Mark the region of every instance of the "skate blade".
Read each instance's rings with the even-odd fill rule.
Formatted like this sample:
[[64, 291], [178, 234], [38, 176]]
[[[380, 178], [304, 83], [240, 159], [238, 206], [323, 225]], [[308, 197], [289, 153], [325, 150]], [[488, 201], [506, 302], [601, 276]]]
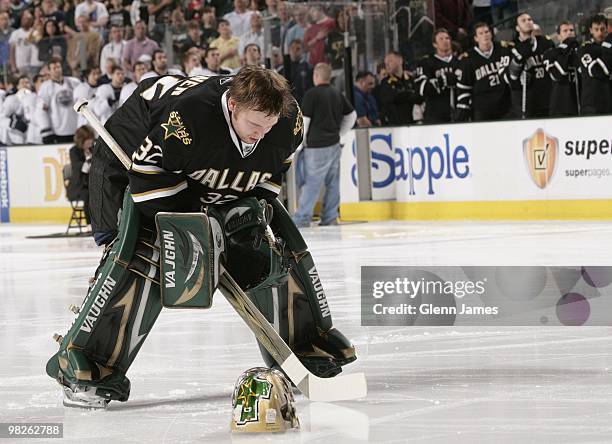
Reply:
[[87, 392], [83, 392], [76, 394], [68, 387], [63, 387], [64, 396], [63, 400], [63, 404], [65, 407], [98, 410], [103, 410], [107, 408], [109, 403], [109, 400], [91, 394]]

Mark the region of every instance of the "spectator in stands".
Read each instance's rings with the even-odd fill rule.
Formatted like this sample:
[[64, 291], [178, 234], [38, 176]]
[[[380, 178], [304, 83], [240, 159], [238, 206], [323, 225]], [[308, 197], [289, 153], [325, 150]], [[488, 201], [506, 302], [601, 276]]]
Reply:
[[93, 98], [91, 107], [93, 112], [97, 115], [101, 122], [104, 124], [120, 105], [120, 95], [125, 82], [124, 69], [117, 65], [115, 65], [112, 70], [111, 75], [111, 82], [107, 84], [98, 87]]
[[100, 75], [98, 79], [97, 86], [100, 86], [111, 82], [111, 76], [112, 68], [116, 65], [118, 65], [118, 61], [112, 57], [107, 57], [104, 66], [101, 67], [101, 71]]
[[243, 66], [263, 66], [262, 61], [262, 56], [261, 51], [258, 45], [254, 43], [250, 43], [245, 47], [243, 55], [244, 61]]
[[293, 16], [295, 23], [294, 25], [287, 29], [284, 42], [284, 52], [285, 54], [289, 53], [289, 46], [294, 40], [298, 39], [303, 42], [304, 35], [308, 27], [307, 18], [307, 10], [305, 6], [299, 5], [294, 10]]
[[127, 43], [123, 38], [123, 27], [111, 23], [109, 35], [109, 42], [103, 47], [100, 55], [99, 64], [100, 67], [105, 67], [107, 58], [113, 58], [116, 63], [121, 61], [122, 55]]
[[157, 49], [153, 52], [151, 65], [152, 67], [151, 71], [144, 74], [141, 79], [142, 80], [149, 78], [161, 76], [170, 74], [171, 75], [182, 75], [181, 71], [173, 68], [168, 69], [168, 63], [167, 56], [164, 50], [160, 49]]
[[[47, 20], [44, 24], [44, 31], [42, 37], [37, 44], [38, 48], [39, 60], [45, 63], [53, 56], [59, 57], [65, 61], [67, 53], [67, 44], [65, 35], [59, 33], [59, 26], [57, 22], [53, 20]], [[64, 63], [64, 69], [68, 66]]]
[[31, 85], [28, 76], [22, 75], [17, 81], [17, 92], [7, 95], [4, 99], [0, 108], [0, 144], [11, 145], [22, 144], [26, 142], [28, 123], [25, 110], [24, 101], [28, 99], [36, 99], [31, 90]]
[[381, 122], [386, 125], [406, 125], [414, 123], [413, 114], [413, 109], [414, 105], [422, 102], [421, 98], [415, 90], [413, 79], [409, 72], [404, 69], [402, 55], [397, 52], [393, 51], [386, 55], [384, 60], [387, 72], [387, 75], [380, 84], [377, 92], [379, 115]]
[[76, 28], [79, 29], [79, 17], [84, 16], [86, 17], [89, 28], [90, 26], [92, 32], [102, 32], [105, 28], [108, 22], [109, 18], [108, 10], [104, 4], [95, 0], [86, 0], [77, 5], [75, 9]]
[[33, 42], [32, 36], [33, 16], [28, 10], [24, 10], [21, 15], [20, 20], [21, 27], [12, 32], [9, 39], [10, 51], [10, 64], [12, 72], [16, 74], [32, 76], [36, 73], [38, 66], [38, 49]]
[[34, 76], [32, 81], [34, 89], [31, 95], [27, 94], [27, 99], [23, 101], [24, 104], [25, 114], [28, 124], [27, 138], [26, 142], [30, 144], [43, 144], [43, 137], [50, 135], [51, 125], [48, 115], [44, 110], [44, 104], [39, 95], [43, 82], [48, 79], [48, 74], [40, 74]]
[[204, 42], [200, 26], [197, 22], [191, 21], [187, 26], [187, 37], [183, 43], [182, 47], [180, 49], [179, 53], [184, 54], [192, 48], [202, 49], [206, 47], [206, 43]]
[[204, 59], [206, 64], [203, 75], [215, 76], [218, 75], [226, 75], [231, 74], [231, 71], [221, 67], [221, 58], [219, 50], [213, 46], [209, 46], [205, 52]]
[[236, 69], [240, 67], [240, 59], [238, 49], [240, 41], [238, 37], [232, 35], [232, 30], [230, 26], [230, 22], [224, 19], [218, 20], [218, 27], [217, 29], [220, 35], [217, 39], [214, 40], [209, 44], [219, 50], [221, 58], [220, 60], [221, 66], [227, 69], [232, 70]]
[[304, 60], [303, 53], [303, 47], [301, 39], [295, 39], [289, 44], [290, 72], [289, 79], [293, 95], [300, 104], [306, 91], [313, 87], [312, 75], [312, 67]]
[[84, 212], [87, 223], [90, 224], [89, 199], [88, 187], [89, 181], [89, 172], [91, 164], [92, 154], [92, 149], [95, 137], [93, 130], [88, 126], [81, 126], [76, 131], [73, 138], [75, 145], [71, 147], [69, 152], [71, 169], [71, 177], [67, 189], [67, 198], [71, 201], [83, 201], [84, 205]]
[[[98, 80], [100, 76], [100, 69], [96, 67], [89, 68], [85, 73], [85, 81], [81, 82], [73, 91], [73, 98], [75, 102], [80, 99], [85, 99], [89, 100], [93, 98], [95, 94], [96, 90], [98, 86]], [[87, 120], [83, 116], [79, 114], [78, 117], [77, 126], [81, 126], [86, 124]]]
[[474, 22], [484, 22], [492, 26], [492, 17], [491, 0], [473, 0], [473, 8]]
[[151, 34], [152, 39], [161, 44], [164, 39], [167, 26], [169, 26], [171, 17], [172, 11], [176, 9], [179, 4], [179, 0], [151, 0], [148, 4], [148, 9], [149, 19], [153, 18], [154, 24]]
[[77, 21], [76, 25], [78, 32], [71, 35], [68, 41], [67, 56], [68, 65], [72, 71], [72, 75], [76, 77], [81, 77], [84, 72], [91, 66], [96, 66], [99, 60], [99, 56], [102, 44], [102, 39], [99, 33], [91, 30], [89, 26], [89, 20], [87, 16], [82, 15], [77, 17]]
[[436, 28], [444, 28], [448, 30], [453, 38], [458, 38], [459, 35], [467, 35], [467, 30], [472, 20], [472, 12], [470, 4], [471, 0], [433, 0], [434, 8], [435, 24]]
[[[186, 50], [185, 48], [188, 38], [188, 30], [187, 23], [185, 19], [183, 11], [180, 9], [176, 9], [172, 11], [169, 29], [172, 39], [172, 51], [176, 56], [176, 60], [180, 60]], [[196, 21], [195, 23], [199, 31], [199, 26]]]
[[[238, 38], [249, 31], [251, 27], [250, 20], [253, 11], [247, 9], [248, 5], [248, 0], [234, 0], [234, 11], [231, 12], [224, 15], [223, 18], [228, 21], [233, 35]], [[221, 52], [223, 52], [220, 47]]]
[[281, 75], [283, 75], [284, 65], [283, 57], [280, 51], [280, 48], [272, 46], [271, 51], [271, 55], [270, 59], [271, 65], [271, 69], [275, 70], [277, 73], [281, 73]]
[[208, 7], [204, 7], [202, 10], [202, 16], [201, 21], [202, 25], [201, 30], [202, 35], [201, 38], [203, 45], [202, 47], [205, 48], [209, 46], [210, 42], [219, 37], [219, 33], [217, 31], [217, 22], [215, 16], [214, 8]]
[[326, 56], [332, 68], [332, 85], [342, 92], [344, 91], [344, 32], [347, 30], [348, 16], [349, 11], [343, 8], [336, 11], [335, 22], [335, 28], [329, 33], [325, 42], [325, 46]]
[[186, 20], [191, 21], [199, 21], [201, 17], [204, 6], [202, 0], [192, 0], [187, 3], [185, 0], [186, 5], [185, 12], [185, 16]]
[[242, 35], [240, 38], [239, 49], [239, 53], [243, 56], [245, 53], [246, 47], [250, 44], [256, 44], [260, 49], [264, 48], [263, 22], [261, 14], [256, 11], [251, 14], [250, 19], [250, 30]]
[[182, 57], [181, 63], [182, 73], [186, 76], [191, 77], [195, 75], [203, 75], [203, 68], [201, 64], [201, 59], [200, 52], [198, 48], [192, 48], [184, 53]]
[[64, 28], [66, 20], [64, 12], [57, 9], [57, 6], [54, 0], [43, 0], [41, 4], [42, 13], [44, 21], [46, 22], [50, 20], [56, 22], [58, 29], [58, 34], [64, 34], [65, 32]]
[[[132, 26], [129, 12], [124, 8], [122, 0], [111, 0], [111, 6], [108, 11], [109, 17], [108, 24], [111, 28], [116, 27], [123, 31]], [[121, 58], [118, 56], [114, 56], [119, 60]]]
[[137, 87], [140, 82], [142, 77], [148, 69], [147, 65], [143, 62], [136, 62], [134, 66], [134, 70], [132, 75], [133, 82], [125, 83], [121, 91], [119, 102], [119, 106], [123, 104], [127, 100]]
[[325, 42], [328, 35], [334, 27], [334, 20], [326, 16], [320, 6], [314, 6], [310, 8], [310, 16], [312, 23], [305, 32], [303, 40], [304, 46], [308, 54], [308, 62], [313, 66], [319, 63], [325, 62], [326, 58], [325, 49]]
[[10, 58], [10, 47], [9, 40], [12, 33], [14, 31], [10, 24], [9, 14], [6, 12], [0, 12], [0, 77], [4, 78], [8, 77], [8, 70]]
[[357, 73], [354, 88], [354, 94], [353, 94], [358, 127], [365, 127], [380, 126], [381, 124], [378, 114], [378, 110], [376, 100], [372, 94], [372, 92], [376, 84], [374, 74], [368, 71], [361, 71]]
[[142, 21], [137, 21], [134, 26], [134, 38], [128, 40], [122, 54], [123, 66], [126, 72], [132, 72], [134, 64], [137, 62], [142, 55], [152, 56], [154, 50], [158, 49], [158, 44], [154, 41], [146, 36], [146, 24]]
[[64, 77], [62, 71], [62, 60], [53, 56], [47, 64], [51, 79], [44, 81], [38, 95], [43, 100], [44, 110], [48, 113], [51, 126], [51, 134], [43, 138], [43, 143], [47, 144], [52, 143], [66, 143], [71, 141], [77, 127], [77, 115], [73, 108], [73, 91], [80, 83], [77, 78], [69, 77]]
[[293, 219], [298, 227], [308, 227], [311, 221], [314, 207], [320, 193], [322, 185], [325, 184], [325, 191], [321, 213], [320, 225], [337, 225], [338, 209], [340, 202], [340, 158], [341, 152], [340, 137], [354, 126], [356, 115], [352, 107], [343, 95], [330, 85], [331, 75], [331, 66], [321, 63], [315, 67], [313, 78], [315, 86], [305, 94], [302, 106], [304, 118], [304, 154], [305, 182], [301, 189], [298, 208]]
[[76, 29], [75, 18], [75, 0], [63, 0], [63, 7], [61, 12], [63, 12], [65, 17], [65, 23], [64, 32], [70, 32]]

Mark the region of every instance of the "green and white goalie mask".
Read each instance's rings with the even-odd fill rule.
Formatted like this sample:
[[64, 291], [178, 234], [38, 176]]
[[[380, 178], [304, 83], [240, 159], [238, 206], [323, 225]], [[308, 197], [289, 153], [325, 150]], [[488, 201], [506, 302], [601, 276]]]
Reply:
[[254, 367], [241, 374], [236, 383], [232, 397], [232, 408], [231, 431], [236, 432], [282, 432], [292, 429], [299, 429], [299, 423], [294, 405], [294, 399], [290, 384], [280, 371], [262, 367]]

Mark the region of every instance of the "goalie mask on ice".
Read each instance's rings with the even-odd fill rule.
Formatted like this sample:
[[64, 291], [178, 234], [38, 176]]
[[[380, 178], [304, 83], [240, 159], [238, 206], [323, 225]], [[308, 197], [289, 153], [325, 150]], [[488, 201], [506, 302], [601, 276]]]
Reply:
[[[156, 231], [141, 226], [140, 215], [129, 193], [125, 196], [118, 236], [106, 251], [96, 272], [95, 279], [70, 329], [63, 337], [58, 335], [60, 349], [47, 363], [47, 373], [58, 380], [64, 388], [66, 405], [105, 407], [110, 400], [126, 401], [129, 397], [130, 383], [125, 375], [153, 326], [162, 308], [211, 308], [213, 292], [219, 287], [227, 298], [228, 287], [245, 292], [255, 307], [247, 307], [243, 301], [237, 309], [241, 316], [259, 311], [257, 325], [267, 324], [264, 319], [274, 326], [275, 334], [258, 332], [250, 325], [259, 340], [265, 363], [270, 367], [280, 365], [291, 351], [314, 376], [329, 377], [339, 373], [342, 366], [355, 360], [354, 349], [348, 340], [332, 326], [331, 317], [313, 262], [298, 231], [280, 203], [268, 204], [253, 198], [246, 198], [227, 205], [209, 208], [207, 213], [158, 213]], [[280, 347], [270, 348], [270, 338], [275, 335], [286, 350], [279, 354]], [[276, 215], [271, 230], [269, 224], [273, 208]], [[296, 386], [306, 373], [301, 372]]]
[[294, 405], [294, 399], [290, 384], [280, 371], [262, 367], [255, 367], [244, 372], [237, 380], [232, 397], [232, 411], [231, 430], [241, 432], [283, 432], [290, 429], [299, 428], [299, 423]]

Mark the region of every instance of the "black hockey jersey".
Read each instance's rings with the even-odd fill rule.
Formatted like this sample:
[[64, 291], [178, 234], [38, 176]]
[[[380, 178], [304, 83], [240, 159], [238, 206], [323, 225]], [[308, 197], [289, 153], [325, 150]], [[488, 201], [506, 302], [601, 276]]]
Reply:
[[552, 81], [551, 93], [549, 111], [549, 115], [558, 117], [567, 116], [574, 116], [578, 115], [579, 84], [577, 84], [577, 79], [578, 59], [577, 52], [579, 45], [577, 41], [573, 38], [569, 38], [558, 46], [547, 50], [544, 56], [545, 68]]
[[543, 36], [538, 36], [529, 40], [523, 41], [516, 40], [512, 49], [512, 57], [507, 78], [512, 86], [513, 98], [513, 104], [518, 114], [522, 107], [522, 85], [523, 71], [527, 87], [526, 94], [526, 117], [547, 117], [549, 113], [550, 98], [552, 82], [546, 71], [544, 59], [544, 53], [555, 46], [553, 42]]
[[495, 42], [491, 53], [487, 56], [477, 47], [471, 48], [461, 58], [461, 65], [458, 85], [457, 107], [459, 111], [470, 111], [476, 116], [476, 120], [483, 120], [498, 119], [507, 114], [511, 106], [510, 90], [508, 84], [504, 79], [506, 69], [510, 62], [510, 51], [505, 45]]
[[405, 70], [400, 78], [392, 74], [384, 78], [377, 87], [375, 92], [375, 96], [378, 102], [380, 119], [384, 125], [405, 125], [414, 123], [413, 114], [413, 105], [422, 102], [421, 98], [415, 90], [413, 77]]
[[457, 79], [460, 74], [460, 65], [458, 59], [451, 55], [447, 60], [435, 54], [431, 56], [425, 56], [420, 62], [416, 71], [417, 75], [415, 81], [418, 93], [425, 99], [425, 110], [424, 119], [425, 123], [442, 123], [451, 121], [451, 108], [456, 108], [456, 87]]
[[591, 40], [584, 43], [578, 51], [578, 55], [580, 63], [580, 76], [582, 84], [581, 93], [581, 111], [583, 115], [603, 114], [612, 112], [612, 99], [611, 97], [612, 89], [610, 85], [610, 74], [612, 67], [612, 47], [608, 41], [604, 41], [601, 45]]
[[[288, 116], [280, 118], [277, 124], [257, 143], [249, 145], [242, 142], [233, 129], [227, 104], [227, 91], [233, 77], [213, 77], [197, 76], [189, 78], [164, 76], [142, 82], [126, 102], [106, 123], [106, 127], [133, 160], [132, 170], [128, 174], [131, 193], [136, 204], [146, 216], [151, 217], [159, 211], [200, 211], [202, 207], [212, 204], [220, 204], [251, 195], [271, 199], [278, 195], [283, 174], [290, 166], [294, 152], [301, 142], [303, 129], [301, 112], [294, 101]], [[100, 198], [121, 192], [127, 183], [114, 166], [110, 167], [112, 153], [103, 144], [99, 158], [97, 175], [108, 173], [112, 176], [99, 179], [102, 191]], [[104, 209], [107, 221], [118, 208]], [[98, 202], [102, 207], [110, 205], [106, 202]], [[102, 228], [109, 228], [107, 222]]]

